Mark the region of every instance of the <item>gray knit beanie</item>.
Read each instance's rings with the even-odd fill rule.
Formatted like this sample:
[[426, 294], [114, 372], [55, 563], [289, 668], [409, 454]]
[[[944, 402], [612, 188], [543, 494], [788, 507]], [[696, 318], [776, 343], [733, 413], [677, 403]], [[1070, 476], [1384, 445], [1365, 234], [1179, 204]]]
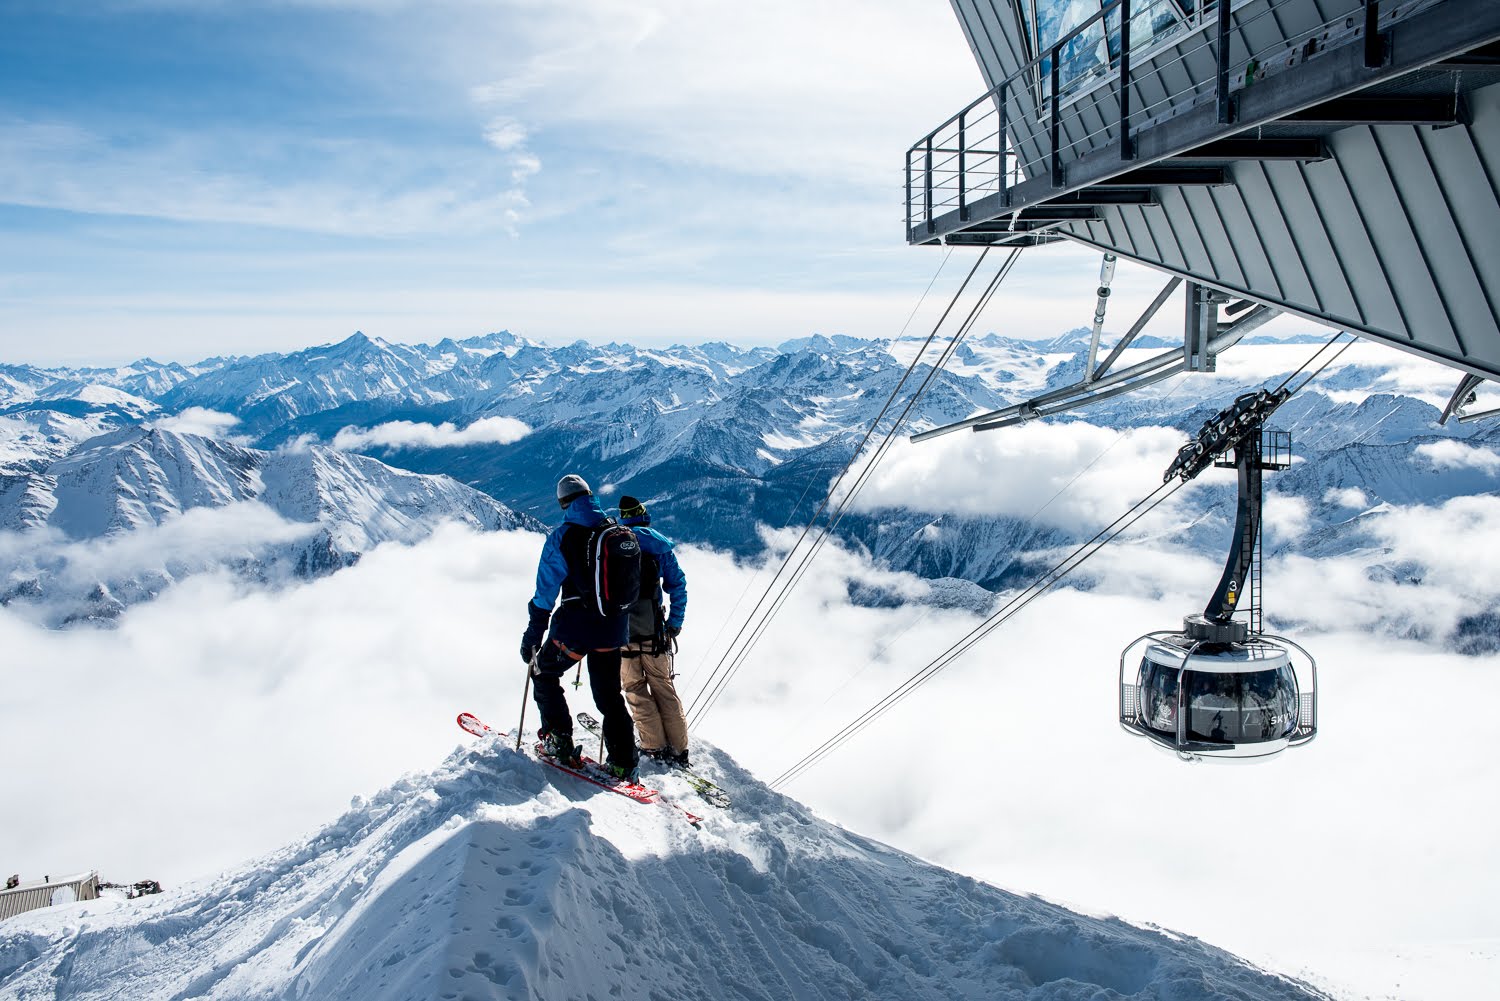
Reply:
[[593, 492], [583, 478], [575, 474], [568, 474], [559, 481], [557, 487], [557, 497], [561, 507], [566, 508], [570, 502], [580, 496], [588, 495]]

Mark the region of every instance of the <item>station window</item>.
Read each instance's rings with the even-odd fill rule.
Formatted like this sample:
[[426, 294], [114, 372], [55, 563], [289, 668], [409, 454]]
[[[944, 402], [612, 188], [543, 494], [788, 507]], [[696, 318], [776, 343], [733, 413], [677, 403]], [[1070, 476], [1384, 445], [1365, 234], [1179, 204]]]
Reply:
[[[1042, 55], [1033, 83], [1040, 103], [1050, 97], [1052, 65], [1048, 50], [1077, 27], [1100, 13], [1106, 0], [1011, 0], [1022, 26], [1028, 61]], [[1118, 5], [1101, 20], [1097, 21], [1064, 44], [1059, 54], [1059, 82], [1063, 96], [1090, 80], [1100, 78], [1117, 69], [1121, 45]], [[1130, 38], [1132, 53], [1140, 52], [1178, 32], [1190, 21], [1200, 5], [1198, 0], [1132, 0]]]

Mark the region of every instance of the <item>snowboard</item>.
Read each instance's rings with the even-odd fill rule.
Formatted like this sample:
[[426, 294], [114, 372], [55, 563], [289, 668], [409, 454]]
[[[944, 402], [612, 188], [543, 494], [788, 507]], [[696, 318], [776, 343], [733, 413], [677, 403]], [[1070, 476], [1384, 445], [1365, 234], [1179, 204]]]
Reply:
[[[675, 811], [696, 827], [701, 825], [703, 819], [663, 797], [659, 791], [643, 785], [622, 780], [611, 775], [601, 764], [585, 756], [579, 768], [571, 767], [558, 759], [546, 754], [538, 743], [534, 749], [537, 759], [551, 767], [606, 790], [645, 804], [657, 804]], [[470, 713], [465, 712], [458, 715], [457, 724], [469, 734], [481, 737], [497, 736], [508, 737], [508, 734], [495, 730]]]
[[[712, 805], [724, 808], [731, 806], [730, 797], [724, 789], [715, 783], [693, 772], [685, 766], [670, 762], [665, 762], [668, 766], [680, 772], [701, 798]], [[588, 713], [578, 713], [576, 719], [582, 727], [597, 738], [603, 739], [602, 724]]]

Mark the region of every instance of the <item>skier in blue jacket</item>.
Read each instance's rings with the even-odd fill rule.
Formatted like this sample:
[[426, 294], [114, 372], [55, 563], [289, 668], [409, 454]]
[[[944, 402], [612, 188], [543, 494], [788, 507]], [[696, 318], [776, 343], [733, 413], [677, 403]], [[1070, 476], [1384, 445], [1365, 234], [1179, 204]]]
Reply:
[[557, 498], [565, 513], [562, 522], [547, 537], [538, 564], [535, 593], [528, 605], [529, 623], [521, 641], [520, 656], [530, 665], [534, 698], [541, 715], [540, 733], [545, 753], [576, 767], [582, 752], [572, 741], [572, 719], [560, 680], [586, 656], [593, 699], [601, 715], [607, 754], [605, 767], [617, 777], [635, 781], [638, 762], [633, 724], [621, 693], [621, 648], [628, 639], [628, 611], [603, 616], [576, 583], [586, 578], [584, 550], [589, 530], [606, 519], [585, 480], [572, 473], [558, 481]]
[[[675, 554], [673, 541], [649, 526], [650, 517], [644, 504], [632, 496], [621, 496], [619, 509], [622, 523], [635, 532], [642, 551], [641, 596], [630, 612], [630, 642], [622, 652], [622, 679], [626, 696], [639, 736], [641, 753], [682, 766], [689, 765], [687, 725], [683, 706], [674, 684], [674, 646], [683, 625], [687, 600], [687, 581]], [[663, 593], [670, 601], [670, 608], [663, 608]]]

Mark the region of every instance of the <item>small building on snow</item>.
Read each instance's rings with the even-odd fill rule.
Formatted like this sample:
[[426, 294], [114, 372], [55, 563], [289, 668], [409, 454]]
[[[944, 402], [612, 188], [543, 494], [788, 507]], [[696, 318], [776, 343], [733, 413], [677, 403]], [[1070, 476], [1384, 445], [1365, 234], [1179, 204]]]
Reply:
[[0, 920], [29, 911], [62, 903], [95, 899], [99, 897], [99, 879], [96, 871], [52, 881], [49, 877], [41, 881], [24, 882], [0, 891]]

